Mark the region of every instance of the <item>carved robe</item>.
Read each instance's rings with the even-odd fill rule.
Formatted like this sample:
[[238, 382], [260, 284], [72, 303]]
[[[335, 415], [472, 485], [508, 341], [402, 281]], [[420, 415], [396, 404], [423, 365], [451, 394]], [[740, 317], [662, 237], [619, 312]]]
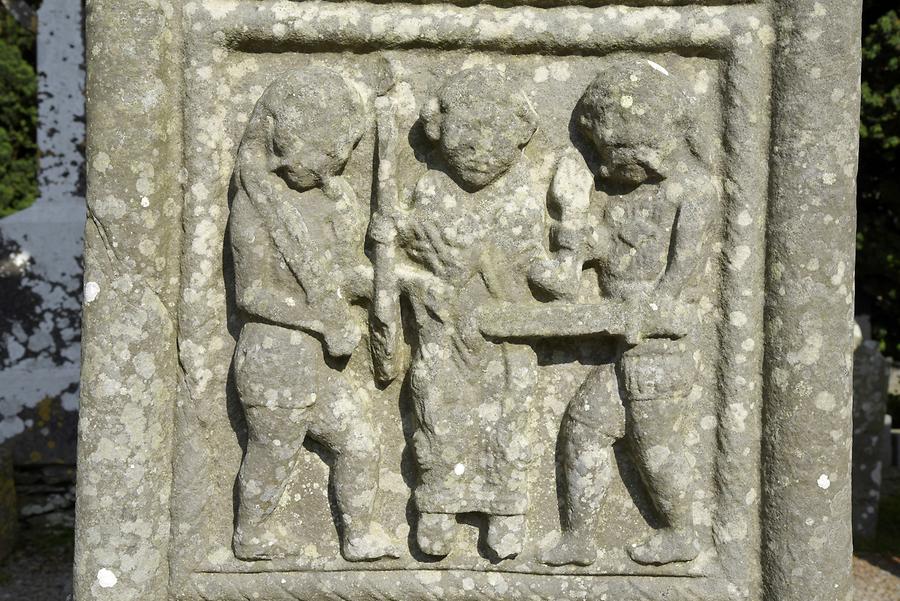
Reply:
[[[411, 294], [417, 336], [410, 369], [410, 386], [418, 425], [412, 441], [421, 472], [415, 494], [418, 510], [429, 513], [455, 513], [475, 511], [498, 515], [524, 514], [527, 506], [527, 468], [530, 463], [529, 412], [535, 370], [533, 350], [526, 346], [485, 341], [471, 317], [479, 303], [528, 298], [527, 267], [534, 254], [542, 251], [543, 209], [531, 185], [526, 164], [522, 160], [496, 182], [468, 195], [445, 172], [429, 171], [417, 184], [411, 218], [400, 237], [408, 255], [434, 275], [441, 285], [420, 287]], [[436, 240], [424, 247], [418, 243], [429, 229]]]

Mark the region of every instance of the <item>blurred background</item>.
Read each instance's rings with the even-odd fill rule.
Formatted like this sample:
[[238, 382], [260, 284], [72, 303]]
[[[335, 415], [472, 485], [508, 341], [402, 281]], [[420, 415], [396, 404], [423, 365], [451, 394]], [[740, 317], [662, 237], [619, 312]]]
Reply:
[[[85, 221], [83, 1], [79, 0], [0, 0], [0, 600], [62, 601], [70, 597], [80, 339], [82, 229]], [[895, 0], [864, 0], [861, 136], [858, 206], [856, 309], [858, 323], [854, 371], [854, 566], [858, 601], [900, 601], [900, 281], [900, 25], [900, 11]]]

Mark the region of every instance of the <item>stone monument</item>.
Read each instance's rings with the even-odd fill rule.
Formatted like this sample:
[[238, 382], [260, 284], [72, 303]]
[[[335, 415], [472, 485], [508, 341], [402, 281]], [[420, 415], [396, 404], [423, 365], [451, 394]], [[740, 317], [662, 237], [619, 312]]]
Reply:
[[76, 600], [506, 599], [847, 601], [850, 597], [851, 332], [860, 6], [809, 1], [729, 2], [535, 0], [484, 4], [218, 0], [199, 3], [95, 0], [88, 5], [89, 210], [76, 557]]
[[879, 351], [879, 343], [871, 338], [871, 327], [868, 316], [858, 316], [853, 366], [853, 470], [852, 474], [853, 490], [853, 535], [856, 542], [870, 541], [876, 537], [881, 493], [881, 486], [884, 468], [885, 446], [891, 442], [887, 438], [890, 431], [885, 425], [890, 371], [889, 360]]

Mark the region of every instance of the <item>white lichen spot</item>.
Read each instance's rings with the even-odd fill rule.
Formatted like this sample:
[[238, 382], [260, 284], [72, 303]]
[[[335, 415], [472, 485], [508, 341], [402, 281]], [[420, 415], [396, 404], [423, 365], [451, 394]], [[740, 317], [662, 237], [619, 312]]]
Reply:
[[825, 411], [832, 411], [836, 405], [835, 397], [830, 393], [826, 391], [822, 391], [815, 397], [815, 404], [818, 409]]
[[116, 575], [110, 570], [106, 568], [103, 568], [98, 571], [97, 576], [97, 580], [100, 587], [105, 588], [110, 588], [116, 585], [118, 580]]
[[846, 272], [846, 264], [842, 261], [838, 263], [836, 272], [831, 278], [831, 283], [836, 286], [841, 284]]
[[100, 287], [98, 283], [93, 281], [85, 283], [84, 292], [84, 300], [85, 304], [93, 302], [98, 296], [100, 291]]
[[709, 72], [705, 70], [701, 70], [698, 74], [692, 90], [697, 94], [703, 95], [709, 92], [712, 81]]
[[745, 496], [744, 501], [745, 505], [750, 506], [756, 501], [757, 497], [757, 493], [755, 488], [751, 488]]
[[454, 467], [454, 473], [458, 476], [462, 476], [465, 472], [466, 469], [464, 464], [460, 463], [457, 463]]
[[740, 311], [734, 311], [729, 315], [729, 320], [732, 325], [736, 327], [741, 327], [747, 324], [748, 320], [747, 315]]
[[533, 77], [533, 81], [536, 83], [542, 83], [547, 81], [549, 77], [549, 71], [545, 66], [540, 66], [535, 69]]
[[620, 99], [620, 104], [622, 107], [627, 109], [632, 107], [634, 103], [633, 97], [628, 95], [623, 95]]
[[550, 75], [554, 80], [562, 82], [568, 81], [571, 75], [569, 67], [567, 63], [560, 61], [550, 64], [549, 71]]
[[436, 584], [440, 582], [442, 577], [441, 574], [436, 571], [427, 571], [425, 572], [421, 572], [416, 575], [417, 580], [424, 584], [429, 585]]
[[764, 25], [758, 30], [757, 34], [758, 38], [762, 44], [767, 46], [772, 44], [776, 39], [776, 35], [774, 29], [768, 25]]
[[829, 477], [825, 474], [821, 474], [817, 480], [817, 484], [821, 489], [826, 490], [830, 487], [831, 483]]
[[664, 67], [657, 63], [653, 61], [648, 59], [647, 62], [651, 68], [667, 76], [671, 75]]
[[727, 409], [728, 418], [731, 422], [734, 429], [739, 432], [744, 432], [746, 429], [746, 420], [749, 415], [747, 408], [741, 403], [730, 403]]
[[818, 361], [823, 343], [823, 339], [822, 335], [818, 333], [810, 334], [804, 341], [804, 346], [795, 352], [789, 352], [787, 355], [788, 362], [793, 365], [799, 363], [806, 365], [813, 365]]
[[105, 173], [110, 166], [110, 158], [108, 154], [102, 151], [97, 153], [95, 157], [93, 162], [93, 166], [95, 170], [101, 173]]
[[734, 250], [731, 262], [735, 269], [739, 271], [741, 270], [746, 262], [750, 257], [752, 253], [751, 248], [746, 245], [739, 245]]

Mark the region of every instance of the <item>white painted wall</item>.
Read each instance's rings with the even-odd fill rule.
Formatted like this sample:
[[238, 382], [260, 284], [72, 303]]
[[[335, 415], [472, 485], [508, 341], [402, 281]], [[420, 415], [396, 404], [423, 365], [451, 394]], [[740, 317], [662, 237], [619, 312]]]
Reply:
[[[19, 415], [23, 409], [34, 406], [44, 398], [62, 395], [63, 408], [70, 411], [77, 411], [80, 355], [81, 256], [85, 211], [83, 182], [84, 104], [84, 52], [81, 2], [76, 0], [44, 0], [38, 12], [37, 65], [39, 76], [39, 112], [38, 141], [42, 153], [39, 178], [40, 196], [32, 207], [0, 221], [0, 237], [19, 246], [13, 260], [22, 270], [19, 300], [35, 294], [40, 298], [35, 315], [19, 320], [0, 331], [0, 443], [22, 432], [31, 425]], [[16, 306], [16, 299], [1, 299], [6, 306]]]

